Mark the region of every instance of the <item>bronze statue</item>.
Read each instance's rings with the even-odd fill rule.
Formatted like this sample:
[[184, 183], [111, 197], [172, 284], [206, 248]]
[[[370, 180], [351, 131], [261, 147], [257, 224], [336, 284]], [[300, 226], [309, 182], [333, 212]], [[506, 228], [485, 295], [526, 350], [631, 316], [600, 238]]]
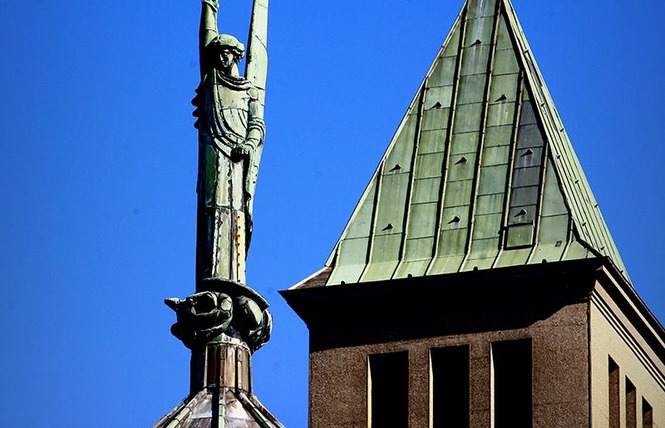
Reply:
[[198, 186], [199, 201], [198, 238], [198, 278], [218, 277], [240, 282], [245, 280], [245, 261], [252, 231], [253, 199], [265, 132], [263, 117], [267, 60], [264, 28], [255, 21], [262, 5], [260, 1], [255, 3], [250, 36], [250, 47], [245, 76], [239, 74], [238, 65], [245, 53], [244, 45], [233, 36], [219, 33], [217, 29], [217, 17], [219, 6], [218, 0], [203, 0], [200, 33], [200, 53], [201, 81], [192, 104], [197, 107], [194, 114], [197, 118], [195, 125], [199, 132], [200, 158]]
[[234, 36], [219, 33], [217, 27], [219, 0], [202, 0], [200, 31], [200, 61], [201, 81], [192, 102], [196, 108], [194, 114], [197, 118], [195, 125], [199, 132], [199, 168], [197, 190], [198, 197], [196, 294], [182, 300], [176, 298], [166, 299], [166, 304], [177, 312], [177, 323], [172, 326], [172, 333], [188, 347], [194, 350], [200, 349], [210, 343], [231, 338], [241, 340], [254, 352], [269, 339], [272, 324], [267, 302], [246, 284], [245, 263], [252, 231], [252, 206], [259, 164], [264, 141], [265, 129], [263, 118], [267, 67], [267, 53], [266, 49], [268, 0], [254, 0], [250, 30], [245, 75], [240, 75], [238, 65], [245, 54], [245, 46]]
[[[219, 33], [216, 26], [220, 0], [202, 0], [200, 35], [200, 53], [201, 79], [193, 101], [199, 138], [199, 166], [197, 188], [197, 241], [196, 292], [185, 299], [173, 298], [165, 300], [166, 305], [175, 311], [177, 319], [170, 331], [191, 350], [190, 395], [186, 400], [155, 424], [153, 428], [216, 427], [250, 427], [285, 428], [262, 404], [253, 393], [251, 355], [270, 339], [272, 320], [266, 300], [246, 284], [245, 263], [252, 231], [252, 207], [259, 164], [263, 147], [265, 130], [263, 118], [267, 67], [267, 32], [268, 0], [253, 0], [253, 5], [247, 53], [243, 44], [233, 36]], [[239, 74], [238, 65], [246, 52], [247, 58], [244, 76]]]

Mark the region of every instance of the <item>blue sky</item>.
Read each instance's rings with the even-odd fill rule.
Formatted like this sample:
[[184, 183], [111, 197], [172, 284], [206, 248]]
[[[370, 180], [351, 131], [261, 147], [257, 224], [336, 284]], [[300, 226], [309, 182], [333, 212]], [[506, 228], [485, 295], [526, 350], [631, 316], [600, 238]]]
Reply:
[[[47, 427], [148, 427], [186, 396], [189, 353], [168, 331], [175, 315], [161, 302], [164, 297], [189, 295], [193, 290], [197, 141], [189, 104], [198, 83], [197, 33], [199, 0], [161, 2], [54, 0], [4, 0], [0, 9], [0, 43], [5, 49], [0, 71], [0, 202], [0, 285], [4, 295], [0, 307], [3, 342], [0, 352], [0, 426]], [[276, 322], [272, 341], [254, 356], [256, 393], [289, 428], [307, 426], [307, 330], [277, 293], [322, 267], [462, 4], [462, 0], [350, 0], [302, 2], [272, 0], [270, 16], [270, 62], [266, 119], [268, 130], [255, 203], [255, 231], [249, 258], [248, 283], [269, 299]], [[665, 183], [663, 110], [665, 57], [665, 3], [652, 0], [634, 2], [514, 1], [514, 5], [586, 174], [637, 290], [661, 322], [665, 321], [664, 248]], [[245, 37], [250, 1], [223, 0], [221, 30]]]

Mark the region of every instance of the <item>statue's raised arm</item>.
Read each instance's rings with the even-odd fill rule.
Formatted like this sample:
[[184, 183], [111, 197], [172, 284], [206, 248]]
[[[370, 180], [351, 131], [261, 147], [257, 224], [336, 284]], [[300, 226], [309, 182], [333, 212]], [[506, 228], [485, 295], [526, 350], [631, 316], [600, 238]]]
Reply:
[[219, 2], [216, 0], [203, 0], [201, 14], [199, 40], [200, 65], [202, 78], [207, 73], [206, 54], [206, 49], [210, 43], [217, 37], [218, 33], [217, 15], [219, 8]]
[[[248, 42], [248, 51], [245, 74], [245, 78], [255, 87], [264, 92], [267, 78], [267, 41], [268, 7], [269, 0], [254, 0]], [[219, 0], [202, 0], [199, 42], [201, 74], [203, 77], [210, 67], [208, 50], [214, 47], [210, 44], [219, 36], [218, 23]]]

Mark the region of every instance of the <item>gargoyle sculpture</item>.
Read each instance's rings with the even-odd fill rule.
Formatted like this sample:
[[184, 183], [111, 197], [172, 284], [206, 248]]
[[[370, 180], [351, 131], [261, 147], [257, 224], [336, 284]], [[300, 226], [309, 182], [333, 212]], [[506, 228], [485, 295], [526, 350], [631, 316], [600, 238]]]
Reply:
[[171, 326], [171, 333], [182, 341], [184, 345], [190, 349], [199, 349], [212, 342], [224, 335], [242, 340], [253, 352], [260, 348], [269, 340], [272, 328], [272, 318], [269, 312], [251, 298], [241, 295], [233, 297], [225, 293], [210, 291], [204, 291], [192, 295], [182, 300], [178, 298], [165, 299], [165, 304], [175, 311], [177, 316], [177, 322]]

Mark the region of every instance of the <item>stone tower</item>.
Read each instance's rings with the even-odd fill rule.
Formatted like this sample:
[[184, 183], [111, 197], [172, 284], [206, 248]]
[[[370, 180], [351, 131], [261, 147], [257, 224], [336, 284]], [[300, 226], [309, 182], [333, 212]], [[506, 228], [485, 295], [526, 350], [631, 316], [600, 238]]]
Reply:
[[251, 370], [251, 355], [269, 340], [272, 324], [267, 301], [246, 284], [245, 263], [252, 231], [254, 190], [264, 141], [265, 128], [263, 118], [267, 69], [267, 34], [268, 0], [253, 0], [245, 75], [239, 74], [238, 65], [245, 53], [245, 45], [234, 36], [218, 33], [217, 22], [220, 6], [218, 0], [202, 0], [200, 31], [200, 51], [201, 81], [193, 101], [199, 138], [199, 170], [197, 186], [197, 246], [196, 293], [183, 300], [176, 298], [166, 299], [165, 303], [176, 312], [177, 321], [171, 328], [172, 333], [192, 351], [190, 393], [185, 400], [155, 424], [156, 428], [280, 428], [282, 424], [264, 408], [253, 393]]
[[324, 268], [282, 293], [310, 330], [310, 428], [351, 427], [472, 428], [582, 427], [605, 428], [665, 427], [665, 330], [636, 293], [584, 175], [509, 0], [468, 0], [424, 79]]

